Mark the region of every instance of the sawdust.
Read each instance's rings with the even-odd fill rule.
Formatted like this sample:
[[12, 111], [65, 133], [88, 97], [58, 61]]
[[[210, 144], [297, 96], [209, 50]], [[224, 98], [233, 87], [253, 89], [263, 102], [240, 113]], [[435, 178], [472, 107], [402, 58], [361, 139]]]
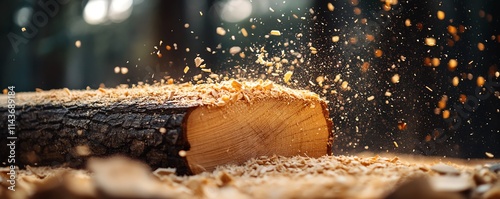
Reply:
[[[214, 172], [207, 172], [192, 176], [176, 176], [174, 169], [160, 168], [153, 172], [145, 164], [122, 157], [114, 157], [107, 159], [94, 158], [90, 160], [86, 170], [77, 170], [62, 168], [29, 168], [18, 173], [18, 185], [16, 192], [8, 191], [4, 182], [0, 190], [1, 198], [150, 198], [439, 198], [494, 198], [500, 194], [499, 171], [491, 168], [496, 167], [489, 165], [460, 165], [451, 163], [403, 161], [396, 157], [382, 157], [376, 156], [363, 158], [355, 156], [325, 156], [318, 158], [298, 157], [263, 156], [259, 158], [248, 160], [244, 165], [227, 165], [219, 167]], [[453, 174], [446, 174], [449, 170]], [[1, 176], [3, 181], [6, 176]]]
[[[255, 99], [269, 98], [290, 99], [302, 99], [308, 101], [317, 100], [321, 100], [317, 94], [306, 90], [298, 90], [279, 85], [269, 81], [248, 81], [240, 82], [236, 80], [231, 80], [218, 83], [194, 85], [190, 83], [178, 84], [135, 85], [130, 88], [100, 88], [96, 90], [78, 90], [60, 89], [45, 91], [40, 90], [36, 92], [16, 93], [16, 106], [31, 105], [40, 105], [47, 104], [68, 106], [78, 104], [91, 104], [97, 106], [105, 106], [114, 103], [130, 104], [135, 103], [161, 104], [168, 103], [187, 106], [196, 106], [205, 105], [222, 106], [231, 101], [242, 100], [251, 101]], [[0, 100], [0, 106], [7, 106], [7, 100]], [[0, 95], [0, 99], [8, 97], [5, 95]]]

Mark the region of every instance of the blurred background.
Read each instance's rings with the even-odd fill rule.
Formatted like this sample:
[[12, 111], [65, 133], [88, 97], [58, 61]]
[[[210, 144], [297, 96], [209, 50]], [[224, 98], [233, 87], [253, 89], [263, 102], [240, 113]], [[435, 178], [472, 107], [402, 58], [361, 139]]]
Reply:
[[[334, 154], [350, 154], [367, 151], [380, 153], [391, 152], [466, 158], [500, 158], [500, 85], [499, 81], [500, 47], [500, 17], [496, 10], [500, 3], [494, 0], [467, 1], [455, 0], [434, 1], [360, 0], [310, 1], [260, 0], [178, 0], [172, 1], [150, 0], [18, 0], [2, 2], [1, 10], [2, 22], [0, 48], [0, 87], [15, 86], [17, 92], [65, 88], [74, 89], [96, 88], [100, 86], [115, 87], [121, 84], [152, 83], [172, 79], [175, 83], [188, 82], [208, 82], [223, 78], [268, 79], [296, 88], [313, 90], [328, 100], [334, 125]], [[197, 67], [193, 60], [197, 57], [203, 58], [207, 70]], [[284, 82], [283, 75], [289, 71], [294, 73], [290, 82]]]

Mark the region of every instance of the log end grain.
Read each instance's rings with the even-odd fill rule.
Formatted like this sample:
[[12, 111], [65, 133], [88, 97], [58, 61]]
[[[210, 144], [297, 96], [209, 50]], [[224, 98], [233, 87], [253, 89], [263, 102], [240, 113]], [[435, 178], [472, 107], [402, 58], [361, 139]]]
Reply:
[[186, 126], [187, 138], [191, 146], [186, 157], [193, 172], [210, 171], [219, 165], [229, 164], [241, 164], [251, 158], [263, 156], [281, 155], [290, 157], [296, 155], [318, 157], [328, 154], [331, 150], [331, 132], [332, 124], [328, 117], [324, 101], [307, 101], [296, 99], [263, 98], [265, 99], [254, 100], [251, 104], [241, 101], [234, 102], [222, 107], [203, 107], [195, 109], [189, 113]]

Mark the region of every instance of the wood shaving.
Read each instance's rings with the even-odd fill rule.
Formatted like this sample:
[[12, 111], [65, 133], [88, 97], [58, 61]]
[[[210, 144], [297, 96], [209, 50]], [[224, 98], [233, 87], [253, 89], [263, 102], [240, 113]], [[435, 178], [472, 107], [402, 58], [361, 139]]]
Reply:
[[[206, 172], [192, 176], [176, 176], [173, 168], [160, 168], [153, 172], [144, 164], [122, 157], [114, 157], [107, 159], [94, 158], [89, 161], [88, 168], [91, 171], [62, 168], [31, 168], [19, 171], [17, 180], [23, 183], [15, 192], [8, 191], [4, 186], [0, 187], [0, 198], [27, 198], [33, 196], [41, 197], [42, 193], [54, 196], [86, 196], [86, 198], [107, 198], [126, 197], [141, 198], [145, 197], [162, 198], [395, 198], [414, 198], [415, 190], [422, 193], [424, 198], [438, 198], [435, 196], [447, 196], [472, 193], [476, 199], [498, 194], [500, 185], [499, 181], [500, 173], [496, 173], [485, 165], [460, 165], [439, 163], [437, 167], [446, 167], [446, 171], [453, 167], [460, 174], [455, 176], [439, 174], [429, 169], [437, 159], [420, 157], [409, 160], [400, 160], [396, 157], [325, 156], [318, 158], [296, 156], [288, 158], [274, 155], [251, 159], [241, 165], [227, 165], [219, 167], [212, 172]], [[70, 187], [79, 183], [85, 186]], [[0, 178], [6, 178], [1, 174]]]
[[[23, 93], [16, 93], [16, 105], [18, 106], [47, 104], [69, 106], [76, 104], [91, 104], [94, 106], [105, 106], [111, 103], [133, 104], [134, 103], [164, 104], [168, 103], [186, 106], [221, 105], [216, 103], [221, 101], [227, 103], [233, 100], [243, 100], [251, 102], [256, 99], [272, 98], [287, 99], [305, 99], [306, 101], [322, 101], [317, 94], [306, 90], [298, 90], [279, 85], [269, 81], [245, 81], [241, 82], [236, 80], [224, 81], [218, 83], [193, 85], [189, 83], [179, 84], [175, 84], [170, 78], [167, 84], [160, 84], [152, 85], [142, 84], [128, 88], [99, 88], [96, 90], [74, 90], [62, 89]], [[0, 100], [0, 106], [7, 107], [6, 100]], [[229, 96], [242, 96], [237, 98], [229, 98]], [[0, 96], [0, 99], [8, 97], [6, 96]]]

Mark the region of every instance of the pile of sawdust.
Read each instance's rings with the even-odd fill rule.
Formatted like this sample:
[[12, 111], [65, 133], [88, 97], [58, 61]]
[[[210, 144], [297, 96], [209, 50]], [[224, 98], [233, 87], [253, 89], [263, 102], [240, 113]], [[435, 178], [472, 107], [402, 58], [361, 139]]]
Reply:
[[[246, 81], [242, 82], [235, 80], [231, 80], [218, 83], [194, 85], [190, 83], [178, 84], [135, 85], [131, 88], [100, 88], [96, 90], [79, 90], [59, 89], [46, 91], [38, 90], [37, 92], [21, 93], [16, 94], [16, 106], [29, 105], [41, 105], [45, 104], [69, 106], [76, 104], [91, 104], [95, 106], [106, 105], [119, 102], [124, 104], [135, 103], [162, 104], [167, 103], [192, 106], [203, 105], [209, 105], [222, 106], [233, 101], [240, 100], [250, 101], [262, 98], [277, 98], [285, 100], [290, 99], [300, 99], [308, 101], [315, 101], [320, 100], [318, 95], [312, 92], [305, 90], [298, 90], [279, 85], [269, 81]], [[7, 100], [0, 100], [0, 107], [6, 105]], [[1, 99], [7, 95], [0, 96]]]
[[215, 171], [202, 173], [194, 176], [175, 176], [175, 169], [162, 168], [152, 171], [145, 164], [122, 157], [114, 157], [107, 159], [91, 159], [88, 163], [87, 170], [77, 170], [65, 168], [29, 168], [19, 171], [15, 193], [7, 189], [5, 172], [1, 172], [1, 181], [0, 198], [500, 198], [500, 165], [491, 164], [471, 165], [420, 161], [416, 162], [400, 160], [396, 157], [390, 158], [378, 157], [361, 158], [356, 156], [324, 156], [319, 158], [299, 157], [285, 157], [274, 156], [252, 159], [241, 165], [228, 165], [217, 168]]

